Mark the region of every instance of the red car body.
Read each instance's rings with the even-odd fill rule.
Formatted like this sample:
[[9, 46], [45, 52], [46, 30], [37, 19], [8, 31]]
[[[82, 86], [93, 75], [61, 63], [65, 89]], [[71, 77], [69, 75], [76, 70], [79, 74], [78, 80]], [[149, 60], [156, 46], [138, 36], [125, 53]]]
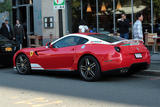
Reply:
[[[28, 58], [31, 65], [31, 69], [34, 70], [43, 70], [64, 71], [77, 71], [78, 69], [78, 65], [81, 58], [86, 55], [90, 55], [94, 57], [98, 62], [100, 66], [101, 72], [103, 72], [113, 70], [126, 68], [130, 68], [134, 65], [138, 65], [139, 67], [143, 66], [147, 67], [150, 63], [150, 54], [148, 50], [143, 44], [143, 42], [134, 40], [131, 41], [125, 40], [115, 43], [108, 44], [102, 43], [103, 41], [88, 40], [90, 41], [86, 43], [78, 45], [60, 48], [55, 48], [44, 46], [36, 48], [26, 48], [18, 51], [14, 56], [13, 60], [15, 69], [16, 67], [16, 60], [17, 56], [21, 54], [25, 54]], [[73, 34], [68, 36], [74, 36], [72, 35], [84, 37], [90, 35], [97, 35], [99, 34], [94, 34], [89, 33], [85, 34]], [[117, 48], [120, 49], [120, 53], [116, 51], [115, 47], [119, 47]], [[134, 56], [137, 54], [138, 56], [140, 52], [141, 56], [142, 54], [141, 58]]]

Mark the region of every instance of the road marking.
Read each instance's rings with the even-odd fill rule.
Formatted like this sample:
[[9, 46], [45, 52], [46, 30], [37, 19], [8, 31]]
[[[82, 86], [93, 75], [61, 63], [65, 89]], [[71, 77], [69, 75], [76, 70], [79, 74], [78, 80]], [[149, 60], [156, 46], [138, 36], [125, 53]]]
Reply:
[[29, 104], [37, 102], [48, 102], [48, 100], [44, 99], [46, 98], [40, 97], [38, 98], [37, 98], [26, 100], [19, 101], [14, 104]]
[[18, 99], [20, 97], [16, 96], [12, 96], [14, 97], [11, 97], [11, 99]]
[[58, 101], [55, 101], [43, 104], [32, 105], [32, 107], [40, 107], [49, 105], [56, 104], [62, 104], [64, 102], [60, 100], [56, 100]]
[[[31, 105], [29, 106], [33, 107], [40, 107], [54, 104], [60, 104], [64, 102], [62, 100], [58, 100], [52, 101], [47, 99], [43, 97], [38, 97], [40, 98], [35, 98], [27, 100], [23, 100], [15, 102], [14, 104], [18, 104], [16, 105], [21, 104]], [[16, 97], [12, 97], [13, 99], [17, 99], [19, 97], [14, 96]]]

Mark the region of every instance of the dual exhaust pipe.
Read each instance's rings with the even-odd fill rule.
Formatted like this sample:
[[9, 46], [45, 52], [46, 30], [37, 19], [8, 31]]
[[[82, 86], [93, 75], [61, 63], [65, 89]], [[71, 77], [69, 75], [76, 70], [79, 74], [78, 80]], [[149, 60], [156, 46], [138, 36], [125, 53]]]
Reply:
[[123, 68], [119, 71], [122, 73], [126, 73], [130, 70], [127, 68]]

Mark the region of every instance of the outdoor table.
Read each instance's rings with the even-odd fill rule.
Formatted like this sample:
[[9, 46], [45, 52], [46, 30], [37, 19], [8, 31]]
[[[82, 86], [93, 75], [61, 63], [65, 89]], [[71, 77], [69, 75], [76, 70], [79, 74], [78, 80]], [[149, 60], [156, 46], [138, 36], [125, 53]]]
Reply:
[[154, 41], [153, 48], [152, 49], [154, 54], [159, 53], [157, 52], [156, 51], [157, 39], [160, 39], [160, 37], [156, 36], [154, 36], [152, 37]]

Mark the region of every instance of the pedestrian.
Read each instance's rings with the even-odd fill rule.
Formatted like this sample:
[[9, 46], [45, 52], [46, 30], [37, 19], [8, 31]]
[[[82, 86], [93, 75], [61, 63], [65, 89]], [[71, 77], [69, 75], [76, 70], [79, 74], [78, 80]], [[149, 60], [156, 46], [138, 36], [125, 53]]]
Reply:
[[21, 49], [22, 49], [23, 39], [25, 39], [25, 35], [23, 26], [21, 25], [19, 20], [16, 20], [16, 25], [14, 27], [14, 31], [15, 37], [17, 44], [18, 48]]
[[4, 34], [3, 33], [4, 30], [3, 30], [5, 27], [6, 26], [5, 23], [2, 23], [0, 30], [0, 34]]
[[1, 30], [1, 34], [10, 40], [13, 40], [12, 30], [10, 25], [8, 24], [8, 20], [5, 20], [5, 23], [2, 23]]
[[137, 19], [135, 23], [134, 22], [133, 31], [133, 39], [139, 40], [143, 40], [143, 31], [142, 27], [143, 15], [142, 13], [138, 13], [136, 17], [137, 17]]
[[89, 32], [92, 33], [94, 32], [92, 24], [89, 28]]
[[129, 26], [130, 26], [129, 22], [126, 17], [126, 14], [122, 13], [124, 14], [122, 14], [120, 19], [118, 19], [118, 23], [119, 29], [120, 37], [127, 39], [129, 39]]
[[83, 20], [80, 21], [79, 29], [79, 33], [84, 33], [89, 32], [89, 29], [85, 21]]

